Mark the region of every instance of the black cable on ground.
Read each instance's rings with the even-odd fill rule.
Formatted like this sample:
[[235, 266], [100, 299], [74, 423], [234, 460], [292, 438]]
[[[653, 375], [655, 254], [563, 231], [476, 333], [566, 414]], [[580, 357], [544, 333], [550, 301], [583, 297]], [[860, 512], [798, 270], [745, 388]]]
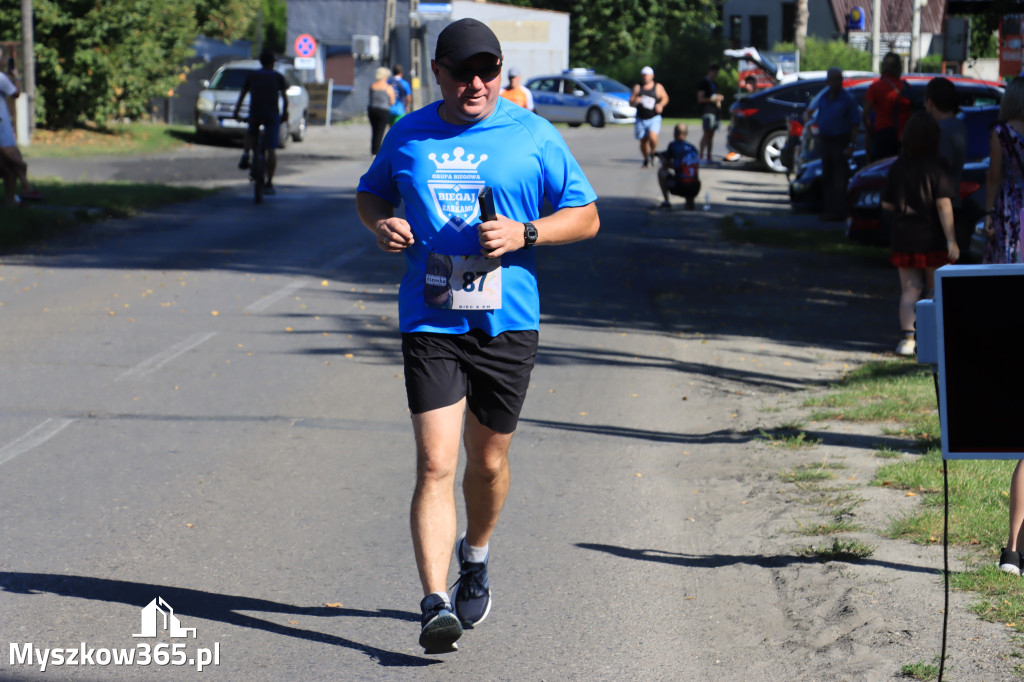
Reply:
[[944, 576], [944, 603], [942, 637], [938, 682], [942, 682], [946, 656], [947, 636], [949, 612], [949, 588], [950, 577], [948, 558], [949, 504], [949, 490], [947, 462], [943, 457], [944, 499], [944, 530], [943, 534]]
[[[938, 682], [942, 682], [946, 657], [947, 638], [949, 609], [949, 567], [948, 556], [949, 526], [949, 490], [947, 461], [943, 456], [944, 504], [943, 558], [944, 592], [944, 603], [942, 633]], [[937, 372], [933, 371], [933, 377], [937, 401], [939, 401], [939, 385]]]

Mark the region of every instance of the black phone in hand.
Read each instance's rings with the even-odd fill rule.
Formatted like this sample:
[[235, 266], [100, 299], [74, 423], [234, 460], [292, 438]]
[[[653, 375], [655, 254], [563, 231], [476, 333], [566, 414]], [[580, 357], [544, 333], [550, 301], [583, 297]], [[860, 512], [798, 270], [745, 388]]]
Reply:
[[480, 211], [480, 216], [481, 222], [493, 221], [497, 219], [494, 205], [492, 189], [488, 186], [482, 189], [478, 196]]

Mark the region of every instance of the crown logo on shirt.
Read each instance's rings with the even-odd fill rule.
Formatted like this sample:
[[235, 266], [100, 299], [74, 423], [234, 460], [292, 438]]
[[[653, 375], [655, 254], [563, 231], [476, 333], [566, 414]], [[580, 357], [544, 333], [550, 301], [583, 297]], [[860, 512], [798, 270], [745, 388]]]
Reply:
[[428, 158], [435, 163], [437, 170], [450, 171], [467, 171], [474, 170], [484, 161], [489, 157], [483, 153], [475, 163], [474, 161], [475, 155], [471, 153], [468, 157], [463, 158], [465, 151], [462, 147], [458, 147], [453, 150], [453, 159], [446, 153], [442, 154], [440, 162], [435, 153], [428, 154]]

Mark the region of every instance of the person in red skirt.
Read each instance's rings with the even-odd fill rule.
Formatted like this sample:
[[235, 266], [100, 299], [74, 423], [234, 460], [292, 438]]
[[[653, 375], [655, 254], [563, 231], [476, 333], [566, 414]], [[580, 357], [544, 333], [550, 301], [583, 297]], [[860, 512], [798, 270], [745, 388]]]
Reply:
[[914, 356], [916, 349], [915, 334], [916, 304], [919, 299], [930, 296], [934, 288], [934, 272], [937, 267], [958, 261], [960, 253], [955, 239], [952, 198], [957, 190], [949, 162], [939, 156], [940, 126], [931, 115], [922, 111], [911, 116], [904, 130], [900, 155], [890, 168], [882, 198], [882, 209], [890, 226], [891, 249], [890, 262], [898, 268], [901, 286], [899, 313], [902, 337], [895, 351], [899, 356]]

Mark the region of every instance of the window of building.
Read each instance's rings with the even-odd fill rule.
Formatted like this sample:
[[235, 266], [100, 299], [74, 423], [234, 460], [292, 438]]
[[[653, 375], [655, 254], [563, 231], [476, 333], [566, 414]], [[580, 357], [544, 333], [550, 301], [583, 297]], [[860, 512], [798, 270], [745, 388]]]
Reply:
[[753, 15], [749, 16], [750, 34], [749, 45], [760, 50], [764, 50], [768, 49], [768, 19], [767, 15]]
[[742, 15], [730, 15], [729, 22], [729, 40], [731, 48], [736, 49], [743, 47], [742, 28]]
[[781, 4], [782, 14], [781, 41], [786, 42], [795, 42], [796, 2], [785, 2]]

